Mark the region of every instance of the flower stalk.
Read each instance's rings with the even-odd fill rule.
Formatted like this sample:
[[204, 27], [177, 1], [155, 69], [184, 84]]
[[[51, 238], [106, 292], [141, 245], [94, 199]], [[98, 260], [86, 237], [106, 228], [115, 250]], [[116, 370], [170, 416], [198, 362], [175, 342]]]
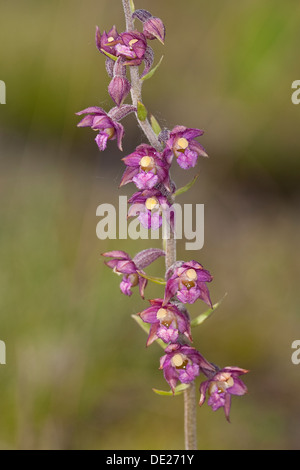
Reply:
[[[156, 341], [166, 352], [160, 359], [160, 369], [170, 387], [170, 393], [153, 389], [159, 395], [173, 395], [184, 394], [184, 436], [186, 450], [197, 450], [196, 391], [196, 378], [202, 374], [207, 379], [200, 384], [200, 407], [206, 401], [213, 411], [223, 407], [228, 422], [232, 395], [244, 395], [248, 390], [239, 377], [249, 371], [236, 367], [221, 368], [211, 363], [193, 346], [192, 327], [202, 324], [221, 303], [212, 303], [208, 286], [214, 277], [197, 261], [177, 261], [176, 250], [176, 214], [173, 206], [176, 197], [182, 194], [192, 187], [198, 176], [185, 186], [177, 190], [170, 174], [171, 165], [175, 162], [184, 170], [194, 168], [198, 162], [199, 157], [208, 157], [204, 148], [196, 139], [205, 133], [200, 129], [190, 128], [180, 125], [175, 126], [173, 130], [163, 129], [147, 109], [142, 100], [142, 87], [145, 80], [151, 78], [161, 62], [153, 67], [154, 53], [148, 42], [157, 40], [164, 46], [166, 30], [163, 21], [145, 10], [134, 10], [133, 0], [122, 0], [126, 24], [126, 31], [119, 33], [115, 25], [107, 32], [96, 28], [96, 45], [100, 53], [105, 56], [105, 68], [111, 80], [107, 90], [115, 105], [109, 112], [95, 106], [90, 106], [76, 114], [82, 117], [77, 127], [89, 127], [98, 133], [95, 140], [101, 152], [115, 139], [121, 152], [124, 128], [120, 121], [129, 114], [134, 113], [138, 123], [149, 143], [141, 143], [133, 152], [122, 159], [126, 167], [119, 187], [132, 183], [139, 189], [129, 199], [128, 217], [138, 217], [139, 224], [147, 229], [156, 230], [161, 227], [164, 217], [167, 223], [167, 234], [163, 234], [163, 249], [147, 248], [132, 257], [124, 251], [116, 250], [104, 253], [105, 263], [113, 272], [121, 277], [120, 290], [126, 296], [132, 296], [134, 288], [145, 299], [144, 291], [149, 280], [165, 288], [162, 298], [150, 299], [150, 307], [132, 316], [148, 335], [146, 347]], [[165, 278], [150, 276], [143, 270], [163, 255], [165, 259]], [[207, 304], [210, 309], [191, 320], [186, 306], [200, 300]], [[143, 33], [135, 29], [134, 20], [139, 20], [142, 24]], [[130, 91], [132, 104], [124, 103]], [[143, 70], [138, 69], [143, 65]]]
[[[196, 397], [195, 384], [192, 382], [187, 390], [184, 391], [184, 425], [185, 447], [186, 450], [197, 450], [197, 437], [196, 414]], [[138, 107], [138, 102], [142, 102], [142, 81], [139, 77], [139, 70], [137, 66], [130, 69], [131, 81], [131, 94], [133, 106]], [[169, 238], [165, 240], [165, 258], [166, 272], [176, 261], [176, 242], [174, 230], [170, 229], [170, 234]], [[162, 146], [152, 128], [148, 119], [147, 118], [143, 121], [139, 120], [137, 112], [136, 114], [137, 120], [145, 135], [153, 147], [157, 150], [161, 150]], [[134, 19], [133, 21], [129, 0], [122, 0], [124, 11], [127, 31], [134, 30]]]

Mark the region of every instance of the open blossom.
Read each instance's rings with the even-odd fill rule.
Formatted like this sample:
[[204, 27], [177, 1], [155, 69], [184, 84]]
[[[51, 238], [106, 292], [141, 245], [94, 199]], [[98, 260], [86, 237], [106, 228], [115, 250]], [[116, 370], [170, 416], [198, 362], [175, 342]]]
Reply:
[[108, 32], [107, 34], [105, 30], [102, 35], [97, 25], [96, 30], [96, 45], [99, 51], [104, 54], [106, 52], [116, 57], [117, 56], [116, 47], [116, 43], [120, 38], [119, 34], [115, 26], [112, 27]]
[[160, 191], [155, 189], [146, 190], [135, 193], [128, 201], [131, 205], [128, 212], [128, 217], [138, 216], [138, 218], [143, 227], [150, 229], [155, 230], [161, 227], [163, 218], [163, 214], [167, 217], [169, 210], [171, 206], [166, 197], [162, 195]]
[[208, 373], [214, 370], [214, 368], [195, 348], [177, 343], [169, 345], [165, 350], [166, 354], [160, 359], [160, 369], [163, 369], [164, 377], [169, 384], [173, 393], [178, 381], [185, 384], [193, 382], [196, 377], [202, 372]]
[[218, 370], [213, 374], [209, 373], [205, 375], [211, 378], [201, 384], [200, 389], [200, 401], [199, 403], [200, 407], [205, 401], [206, 395], [208, 392], [208, 405], [212, 407], [213, 411], [215, 411], [222, 407], [224, 408], [226, 418], [229, 422], [229, 418], [231, 403], [231, 395], [236, 395], [241, 396], [247, 393], [247, 388], [239, 377], [239, 376], [247, 373], [247, 370], [236, 367], [225, 367], [224, 369]]
[[166, 143], [166, 148], [165, 153], [168, 161], [171, 162], [174, 154], [180, 167], [184, 169], [188, 169], [196, 166], [197, 160], [199, 156], [207, 157], [208, 156], [203, 147], [200, 143], [195, 140], [195, 138], [201, 136], [204, 132], [199, 129], [187, 128], [183, 126], [176, 126], [170, 133], [169, 137]]
[[127, 167], [122, 177], [120, 187], [133, 181], [139, 190], [151, 189], [159, 183], [163, 183], [168, 188], [170, 187], [169, 174], [169, 164], [165, 161], [160, 153], [154, 148], [147, 144], [140, 144], [134, 152], [123, 159], [124, 162]]
[[90, 127], [94, 130], [99, 132], [95, 140], [100, 151], [106, 150], [108, 140], [117, 140], [118, 146], [121, 151], [122, 149], [122, 139], [124, 135], [124, 127], [120, 123], [113, 119], [101, 108], [96, 106], [94, 107], [89, 107], [75, 114], [80, 115], [87, 114], [77, 125], [77, 127]]
[[212, 305], [208, 288], [205, 282], [211, 282], [213, 279], [209, 271], [205, 270], [202, 265], [195, 261], [190, 261], [182, 264], [174, 269], [172, 276], [168, 280], [166, 285], [164, 302], [167, 303], [173, 296], [177, 295], [177, 297], [181, 302], [190, 304], [194, 303], [197, 299], [201, 299], [211, 307]]
[[179, 339], [179, 334], [183, 334], [192, 342], [190, 323], [187, 312], [180, 310], [174, 303], [169, 303], [163, 306], [163, 299], [155, 299], [149, 301], [151, 306], [145, 310], [139, 313], [140, 318], [146, 323], [150, 323], [151, 325], [147, 342], [147, 347], [159, 338], [166, 343], [174, 343]]
[[139, 284], [139, 291], [142, 298], [144, 298], [144, 291], [148, 281], [140, 274], [144, 274], [143, 268], [148, 266], [158, 258], [165, 254], [162, 250], [156, 249], [150, 249], [144, 250], [136, 255], [133, 259], [124, 251], [117, 250], [105, 253], [101, 256], [114, 258], [104, 263], [118, 275], [123, 275], [122, 280], [120, 284], [120, 288], [123, 294], [129, 296], [133, 295], [131, 289]]
[[126, 60], [125, 65], [137, 66], [141, 64], [144, 58], [147, 47], [147, 42], [146, 38], [143, 33], [141, 33], [138, 31], [129, 31], [120, 34], [120, 42], [119, 40], [115, 47], [117, 56], [122, 57]]

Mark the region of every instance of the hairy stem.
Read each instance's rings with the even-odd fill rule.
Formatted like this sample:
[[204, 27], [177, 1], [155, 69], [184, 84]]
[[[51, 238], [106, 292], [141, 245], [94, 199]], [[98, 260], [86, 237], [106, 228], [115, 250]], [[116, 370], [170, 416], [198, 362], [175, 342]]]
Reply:
[[[196, 400], [195, 385], [193, 381], [190, 386], [184, 393], [184, 423], [185, 445], [186, 450], [197, 450], [196, 423]], [[132, 102], [135, 107], [137, 107], [138, 100], [142, 102], [142, 81], [139, 75], [139, 68], [136, 66], [130, 66], [131, 84], [131, 92]], [[170, 238], [166, 240], [165, 247], [165, 253], [166, 271], [176, 262], [176, 241], [174, 231], [170, 230]], [[149, 142], [156, 150], [161, 151], [163, 147], [148, 120], [140, 121], [136, 112], [136, 117], [139, 124]], [[134, 29], [134, 21], [133, 19], [129, 0], [122, 0], [126, 23], [126, 30], [129, 31]]]
[[[131, 90], [132, 104], [137, 108], [138, 101], [142, 101], [142, 80], [140, 79], [138, 66], [130, 66], [131, 86]], [[148, 119], [144, 121], [140, 121], [136, 112], [136, 117], [139, 125], [143, 131], [152, 146], [158, 150], [162, 150], [162, 145], [158, 139]], [[132, 15], [129, 0], [122, 0], [126, 23], [126, 30], [129, 31], [134, 29], [134, 20], [132, 19]]]

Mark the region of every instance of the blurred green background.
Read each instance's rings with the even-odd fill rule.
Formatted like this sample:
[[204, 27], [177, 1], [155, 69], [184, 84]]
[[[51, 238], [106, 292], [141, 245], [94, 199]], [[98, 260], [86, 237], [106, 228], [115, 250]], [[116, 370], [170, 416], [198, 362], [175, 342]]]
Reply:
[[[130, 299], [119, 294], [119, 279], [103, 265], [100, 253], [120, 248], [132, 254], [149, 246], [160, 246], [159, 242], [96, 239], [96, 207], [103, 202], [117, 203], [119, 195], [133, 194], [133, 186], [117, 190], [124, 166], [119, 160], [144, 139], [132, 116], [125, 119], [126, 133], [123, 155], [112, 142], [105, 154], [98, 151], [92, 131], [78, 129], [75, 112], [96, 104], [109, 110], [112, 105], [106, 89], [109, 82], [104, 66], [104, 58], [94, 46], [95, 25], [107, 30], [115, 23], [120, 32], [125, 28], [120, 0], [79, 0], [17, 1], [1, 2], [0, 79], [6, 81], [7, 105], [0, 105], [0, 184], [1, 200], [0, 337], [7, 345], [7, 364], [0, 366], [0, 449], [183, 449], [183, 397], [168, 398], [154, 395], [152, 387], [168, 389], [158, 368], [161, 351], [157, 344], [145, 349], [146, 336], [129, 316], [147, 306], [136, 293]], [[202, 141], [211, 158], [200, 162], [196, 170], [173, 172], [175, 181], [182, 187], [199, 170], [201, 175], [192, 190], [181, 198], [182, 203], [205, 203], [205, 247], [199, 252], [185, 252], [184, 241], [178, 242], [178, 259], [196, 259], [215, 275], [210, 291], [214, 303], [228, 293], [221, 307], [205, 324], [194, 331], [194, 344], [207, 359], [222, 366], [235, 365], [252, 370], [245, 378], [250, 394], [232, 399], [231, 426], [226, 422], [222, 409], [215, 413], [206, 405], [197, 411], [199, 449], [298, 449], [300, 440], [299, 367], [291, 363], [291, 343], [300, 337], [299, 314], [299, 231], [300, 107], [291, 103], [291, 83], [299, 78], [300, 2], [271, 0], [216, 1], [136, 0], [136, 8], [145, 8], [164, 20], [167, 30], [166, 46], [152, 43], [156, 60], [165, 55], [159, 71], [144, 86], [143, 101], [164, 127], [178, 124], [205, 129]], [[162, 288], [151, 284], [147, 291], [147, 298], [162, 296]], [[163, 261], [157, 261], [148, 272], [162, 276]], [[206, 309], [201, 302], [190, 307], [192, 317]]]

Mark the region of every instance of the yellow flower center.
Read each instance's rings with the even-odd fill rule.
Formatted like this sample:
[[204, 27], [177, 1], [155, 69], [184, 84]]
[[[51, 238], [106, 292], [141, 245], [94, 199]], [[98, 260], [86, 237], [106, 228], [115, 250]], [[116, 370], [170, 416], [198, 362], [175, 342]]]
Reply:
[[163, 320], [168, 314], [167, 310], [163, 308], [160, 308], [158, 311], [156, 316], [158, 320]]
[[115, 134], [115, 129], [112, 127], [108, 128], [107, 129], [106, 127], [105, 132], [108, 136], [108, 139], [111, 139]]
[[147, 209], [151, 211], [159, 206], [159, 203], [157, 199], [155, 198], [148, 198], [146, 201], [145, 205]]
[[197, 274], [195, 270], [194, 269], [190, 269], [188, 270], [187, 270], [185, 274], [186, 274], [187, 278], [191, 281], [195, 281], [197, 278]]
[[177, 144], [180, 148], [184, 150], [188, 147], [189, 143], [187, 139], [183, 138], [179, 138], [177, 142]]
[[131, 39], [133, 40], [129, 41], [129, 45], [131, 48], [134, 44], [138, 42], [138, 39]]
[[180, 354], [176, 354], [172, 357], [171, 361], [173, 366], [177, 368], [179, 368], [183, 365], [184, 361], [183, 356]]
[[109, 43], [114, 41], [115, 39], [111, 36], [112, 37], [108, 37], [107, 42]]
[[148, 171], [152, 170], [155, 166], [155, 162], [153, 158], [154, 157], [147, 156], [145, 156], [141, 158], [140, 162], [140, 166], [142, 170], [147, 172]]

